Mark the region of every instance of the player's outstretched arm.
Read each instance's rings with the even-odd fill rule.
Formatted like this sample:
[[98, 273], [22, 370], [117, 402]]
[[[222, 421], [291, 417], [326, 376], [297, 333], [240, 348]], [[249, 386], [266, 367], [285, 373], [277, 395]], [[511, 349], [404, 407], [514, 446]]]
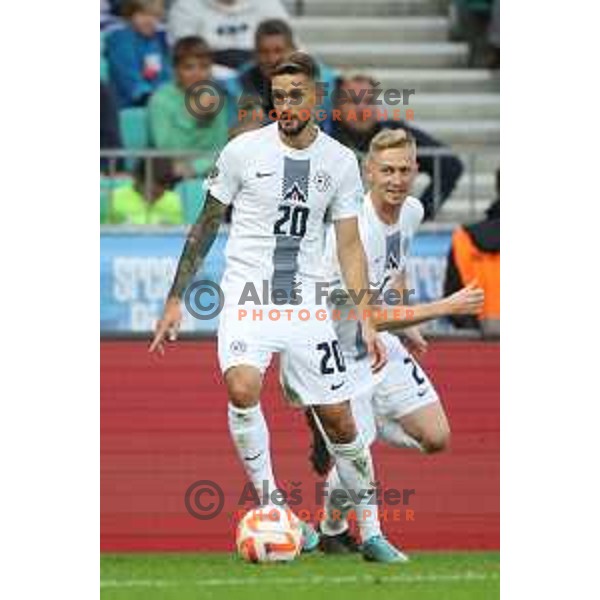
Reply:
[[369, 286], [367, 274], [367, 261], [359, 231], [357, 217], [353, 217], [335, 221], [335, 229], [338, 260], [342, 276], [348, 289], [356, 291], [356, 297], [362, 298], [357, 308], [362, 319], [363, 337], [372, 360], [372, 367], [375, 372], [381, 369], [387, 361], [385, 349], [382, 343], [378, 341], [374, 324], [370, 316], [364, 319], [364, 315], [370, 314], [368, 307], [368, 294], [361, 294], [361, 290], [368, 290]]
[[388, 309], [387, 312], [383, 311], [375, 312], [373, 316], [374, 325], [378, 331], [393, 331], [405, 329], [424, 322], [447, 316], [454, 315], [478, 314], [483, 309], [484, 291], [473, 282], [451, 295], [437, 301], [405, 307], [401, 310]]
[[215, 239], [226, 207], [208, 192], [204, 207], [195, 224], [190, 229], [177, 268], [173, 283], [166, 300], [162, 319], [157, 324], [154, 337], [149, 349], [150, 352], [158, 351], [163, 352], [163, 344], [166, 336], [171, 340], [175, 340], [182, 316], [181, 309], [181, 299], [185, 291], [211, 247]]

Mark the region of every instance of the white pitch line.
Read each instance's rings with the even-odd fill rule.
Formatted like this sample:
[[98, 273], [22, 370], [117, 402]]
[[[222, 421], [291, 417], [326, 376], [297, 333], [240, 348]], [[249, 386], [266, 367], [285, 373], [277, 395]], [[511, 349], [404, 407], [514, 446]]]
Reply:
[[112, 588], [142, 587], [146, 588], [157, 587], [177, 587], [188, 584], [192, 584], [201, 587], [220, 587], [275, 584], [273, 585], [291, 585], [354, 584], [365, 583], [369, 584], [378, 583], [442, 583], [476, 581], [495, 580], [499, 578], [499, 573], [495, 572], [485, 573], [480, 573], [472, 571], [467, 571], [460, 573], [454, 573], [398, 575], [385, 575], [341, 576], [337, 577], [327, 576], [312, 576], [307, 578], [297, 577], [282, 577], [263, 579], [259, 577], [198, 579], [192, 580], [141, 579], [117, 580], [101, 580], [101, 587]]

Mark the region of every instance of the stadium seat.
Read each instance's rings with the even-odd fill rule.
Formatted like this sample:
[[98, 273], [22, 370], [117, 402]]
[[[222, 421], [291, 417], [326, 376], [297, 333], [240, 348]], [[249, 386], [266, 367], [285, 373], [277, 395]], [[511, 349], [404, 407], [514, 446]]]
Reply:
[[121, 134], [124, 148], [138, 150], [150, 147], [149, 139], [147, 110], [143, 107], [137, 108], [129, 108], [120, 110], [119, 115]]
[[175, 190], [180, 196], [182, 200], [185, 224], [190, 224], [195, 222], [199, 213], [203, 206], [205, 200], [204, 179], [199, 178], [185, 180], [178, 185]]

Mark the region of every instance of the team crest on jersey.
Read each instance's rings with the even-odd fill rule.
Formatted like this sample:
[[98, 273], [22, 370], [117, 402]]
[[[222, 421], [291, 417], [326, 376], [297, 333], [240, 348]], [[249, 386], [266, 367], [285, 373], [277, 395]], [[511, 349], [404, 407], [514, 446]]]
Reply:
[[296, 181], [293, 184], [284, 195], [284, 200], [293, 203], [306, 203], [307, 200], [305, 195], [300, 188]]
[[313, 182], [317, 190], [322, 193], [327, 191], [330, 189], [332, 182], [332, 177], [327, 173], [323, 171], [320, 171], [315, 174], [313, 178]]
[[237, 355], [244, 354], [247, 350], [247, 345], [245, 341], [239, 340], [235, 340], [230, 344], [230, 349], [232, 353]]

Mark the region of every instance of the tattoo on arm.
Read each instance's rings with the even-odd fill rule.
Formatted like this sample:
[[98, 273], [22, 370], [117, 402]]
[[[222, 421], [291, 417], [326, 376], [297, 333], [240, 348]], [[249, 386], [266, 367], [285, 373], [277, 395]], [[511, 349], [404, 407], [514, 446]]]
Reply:
[[226, 208], [221, 202], [208, 193], [204, 207], [197, 220], [190, 230], [180, 258], [174, 280], [168, 296], [172, 297], [181, 298], [204, 258], [208, 253], [215, 239]]

